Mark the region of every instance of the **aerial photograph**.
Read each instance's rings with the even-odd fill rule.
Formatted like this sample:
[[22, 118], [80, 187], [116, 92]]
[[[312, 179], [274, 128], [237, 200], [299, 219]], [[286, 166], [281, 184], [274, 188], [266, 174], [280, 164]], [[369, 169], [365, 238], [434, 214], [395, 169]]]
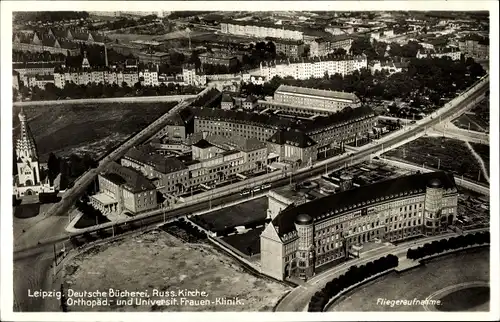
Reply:
[[490, 174], [490, 140], [490, 11], [155, 11], [16, 11], [12, 16], [12, 136], [13, 312], [490, 312]]

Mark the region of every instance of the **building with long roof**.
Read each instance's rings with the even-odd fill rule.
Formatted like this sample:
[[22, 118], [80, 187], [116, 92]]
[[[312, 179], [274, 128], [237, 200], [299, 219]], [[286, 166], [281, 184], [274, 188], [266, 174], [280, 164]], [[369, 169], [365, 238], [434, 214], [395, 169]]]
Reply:
[[356, 108], [362, 105], [358, 97], [353, 93], [324, 90], [309, 88], [284, 85], [280, 85], [274, 94], [274, 98], [273, 102], [289, 105], [289, 108], [283, 108], [286, 110], [292, 110], [295, 112], [305, 112], [311, 114], [318, 112], [321, 114], [331, 114], [336, 113], [347, 107]]
[[370, 185], [348, 190], [308, 202], [291, 200], [276, 193], [269, 193], [269, 214], [272, 220], [261, 233], [261, 261], [262, 273], [281, 280], [291, 277], [307, 279], [313, 276], [318, 268], [326, 264], [339, 262], [349, 258], [354, 246], [359, 249], [364, 243], [380, 240], [393, 242], [421, 236], [431, 236], [446, 232], [449, 226], [453, 225], [456, 219], [458, 196], [456, 184], [452, 174], [443, 172], [433, 172], [422, 174], [416, 174], [383, 181]]

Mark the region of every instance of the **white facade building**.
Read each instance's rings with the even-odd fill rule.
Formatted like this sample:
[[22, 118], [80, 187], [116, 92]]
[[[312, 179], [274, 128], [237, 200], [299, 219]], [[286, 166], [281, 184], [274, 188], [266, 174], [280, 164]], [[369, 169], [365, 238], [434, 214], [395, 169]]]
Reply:
[[268, 80], [272, 79], [274, 76], [285, 77], [290, 76], [296, 79], [323, 78], [325, 74], [332, 75], [338, 73], [342, 75], [346, 75], [362, 68], [367, 68], [367, 60], [366, 56], [360, 56], [358, 57], [353, 57], [343, 60], [326, 60], [316, 59], [308, 62], [302, 61], [290, 62], [292, 61], [271, 63], [265, 63], [260, 65], [260, 74]]

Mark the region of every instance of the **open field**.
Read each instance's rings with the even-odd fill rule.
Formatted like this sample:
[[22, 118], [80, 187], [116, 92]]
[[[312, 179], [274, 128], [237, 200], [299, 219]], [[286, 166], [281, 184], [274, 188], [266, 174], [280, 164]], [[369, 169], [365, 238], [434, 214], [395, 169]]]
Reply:
[[[384, 154], [384, 155], [407, 161], [422, 166], [453, 172], [457, 178], [463, 176], [474, 181], [478, 181], [478, 173], [481, 172], [481, 168], [477, 161], [468, 149], [464, 142], [453, 139], [437, 137], [421, 137], [416, 140], [399, 147]], [[487, 183], [482, 173], [480, 177], [480, 182]]]
[[[95, 157], [99, 157], [126, 139], [131, 135], [145, 127], [176, 105], [176, 102], [160, 103], [111, 103], [101, 104], [95, 103], [87, 104], [60, 105], [56, 107], [48, 106], [40, 106], [24, 108], [28, 118], [30, 127], [35, 138], [40, 158], [42, 162], [46, 161], [50, 152], [54, 153], [59, 156], [66, 156], [73, 153], [82, 153], [86, 152]], [[13, 110], [14, 134], [17, 138], [19, 120], [17, 116], [21, 107], [15, 106]]]
[[241, 234], [236, 234], [222, 238], [222, 240], [230, 245], [244, 254], [248, 255], [255, 254], [260, 254], [260, 236], [265, 227], [262, 227], [253, 229], [245, 233]]
[[260, 198], [249, 201], [215, 211], [208, 213], [196, 216], [190, 218], [192, 221], [206, 229], [216, 232], [229, 228], [239, 226], [243, 226], [252, 222], [263, 220], [267, 217], [267, 210], [268, 204], [267, 197]]
[[[415, 305], [386, 306], [377, 304], [377, 299], [382, 298], [391, 300], [404, 299], [411, 301], [415, 298], [420, 300], [424, 300], [433, 293], [448, 287], [466, 282], [484, 282], [489, 283], [489, 247], [479, 249], [473, 249], [454, 254], [448, 255], [429, 261], [422, 266], [399, 274], [394, 272], [366, 284], [344, 295], [330, 307], [329, 311], [424, 311], [423, 306]], [[460, 294], [468, 297], [458, 301], [451, 298], [453, 293], [440, 297], [443, 303], [439, 309], [451, 311], [465, 310], [474, 311], [489, 311], [489, 296], [485, 296], [484, 289], [478, 293], [476, 289], [466, 294], [465, 290], [472, 290], [472, 287], [459, 290]], [[463, 306], [464, 301], [474, 303], [475, 306]], [[475, 301], [480, 292], [482, 301]]]
[[[177, 299], [178, 304], [183, 296], [178, 294], [179, 290], [197, 290], [208, 292], [208, 297], [191, 296], [187, 299], [196, 300], [205, 299], [211, 301], [208, 305], [156, 305], [118, 304], [117, 300], [126, 298], [117, 298], [108, 306], [100, 306], [92, 308], [87, 306], [70, 306], [68, 311], [151, 311], [271, 311], [278, 300], [290, 288], [281, 284], [253, 276], [242, 269], [234, 260], [207, 244], [185, 244], [167, 233], [155, 231], [97, 248], [92, 251], [78, 256], [70, 263], [66, 265], [66, 286], [76, 291], [89, 291], [115, 289], [123, 291], [147, 291], [147, 296], [140, 299], [145, 300], [149, 297], [152, 301], [161, 298], [152, 294], [154, 289], [164, 292], [175, 292], [174, 297], [162, 297], [162, 299]], [[244, 305], [226, 306], [215, 303], [217, 298], [230, 298], [238, 297]]]

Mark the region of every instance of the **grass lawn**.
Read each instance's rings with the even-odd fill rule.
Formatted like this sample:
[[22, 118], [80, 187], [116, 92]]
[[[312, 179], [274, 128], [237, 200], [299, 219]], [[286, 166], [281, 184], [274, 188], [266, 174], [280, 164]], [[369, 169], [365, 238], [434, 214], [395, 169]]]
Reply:
[[[384, 155], [408, 161], [417, 165], [421, 166], [425, 163], [426, 167], [437, 169], [439, 164], [439, 170], [454, 172], [456, 179], [462, 175], [470, 180], [477, 181], [479, 171], [482, 171], [480, 166], [463, 141], [453, 139], [437, 137], [422, 137], [415, 140], [388, 152]], [[487, 183], [483, 175], [481, 175], [480, 182]]]
[[23, 204], [19, 205], [14, 208], [14, 216], [17, 218], [30, 218], [34, 217], [38, 215], [40, 211], [40, 204], [36, 203], [38, 204]]
[[[41, 106], [25, 107], [25, 112], [30, 120], [29, 124], [35, 139], [41, 160], [45, 162], [50, 152], [54, 152], [58, 156], [67, 155], [77, 152], [87, 152], [95, 157], [99, 157], [118, 144], [126, 140], [129, 136], [142, 129], [175, 106], [177, 102], [157, 102], [153, 103], [104, 103], [74, 104], [51, 106]], [[20, 106], [14, 106], [13, 113], [14, 128], [20, 123], [17, 116], [20, 110]], [[17, 138], [18, 128], [17, 126], [15, 134]]]
[[110, 221], [107, 217], [103, 216], [98, 217], [96, 221], [95, 216], [91, 216], [87, 214], [83, 214], [74, 226], [75, 228], [80, 229], [90, 227], [99, 224], [110, 222]]
[[[75, 291], [89, 291], [115, 289], [131, 291], [147, 291], [150, 299], [157, 300], [162, 298], [153, 295], [153, 290], [174, 292], [174, 298], [180, 302], [179, 290], [197, 290], [207, 292], [208, 296], [203, 298], [211, 302], [207, 305], [168, 305], [163, 306], [118, 304], [115, 300], [110, 306], [100, 306], [92, 308], [88, 306], [70, 306], [69, 311], [122, 311], [129, 312], [140, 311], [144, 312], [151, 311], [271, 311], [280, 297], [291, 289], [284, 285], [254, 276], [243, 270], [235, 260], [220, 252], [213, 245], [201, 244], [186, 244], [164, 232], [155, 231], [115, 242], [78, 256], [71, 262], [66, 264], [67, 273], [65, 283]], [[242, 300], [243, 305], [228, 306], [215, 303], [216, 298], [229, 298], [237, 297]], [[187, 298], [198, 301], [203, 297], [193, 296]]]
[[[394, 272], [366, 284], [344, 295], [330, 307], [329, 311], [423, 311], [424, 307], [415, 305], [387, 306], [377, 305], [377, 298], [383, 298], [391, 300], [402, 299], [411, 300], [415, 299], [423, 300], [435, 292], [450, 286], [467, 282], [489, 282], [489, 248], [480, 248], [449, 255], [429, 261], [423, 266], [399, 274]], [[472, 307], [462, 306], [462, 311], [483, 309], [490, 300], [482, 295], [482, 303], [474, 303], [478, 306]], [[462, 299], [461, 304], [468, 301], [474, 302], [478, 292], [461, 292], [461, 295], [467, 297]], [[453, 303], [444, 301], [452, 299], [445, 296], [440, 300], [443, 301], [442, 307], [456, 310], [457, 301], [453, 299]]]
[[453, 124], [460, 128], [479, 132], [484, 132], [484, 128], [481, 128], [479, 124], [470, 116], [472, 115], [462, 114], [461, 116], [454, 120], [453, 119]]
[[221, 238], [223, 241], [229, 244], [243, 253], [247, 255], [251, 255], [250, 254], [249, 250], [251, 250], [252, 254], [256, 254], [260, 253], [260, 236], [265, 227], [256, 228], [242, 234], [237, 234]]
[[[232, 227], [241, 226], [257, 220], [264, 220], [267, 216], [267, 210], [268, 204], [267, 197], [263, 197], [249, 201], [201, 215], [195, 217], [201, 217], [204, 221], [213, 225], [212, 231], [217, 231]], [[192, 220], [199, 224], [196, 218], [192, 216]]]

